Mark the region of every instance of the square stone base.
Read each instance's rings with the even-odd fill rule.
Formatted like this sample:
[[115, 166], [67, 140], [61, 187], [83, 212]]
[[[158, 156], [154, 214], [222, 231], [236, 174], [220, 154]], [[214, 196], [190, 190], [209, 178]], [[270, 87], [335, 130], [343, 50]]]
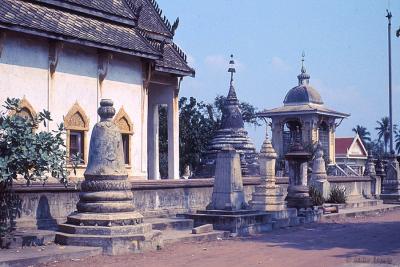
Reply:
[[84, 246], [97, 247], [102, 247], [103, 251], [103, 254], [110, 255], [120, 255], [147, 250], [154, 250], [162, 248], [162, 244], [161, 231], [153, 231], [143, 234], [136, 234], [114, 235], [95, 235], [75, 234], [71, 234], [58, 232], [56, 233], [55, 242], [62, 245]]
[[212, 224], [215, 230], [229, 231], [236, 235], [242, 235], [240, 236], [251, 234], [272, 231], [272, 223], [271, 214], [262, 211], [244, 210], [233, 211], [217, 210], [199, 210], [194, 214], [181, 214], [180, 216], [190, 219], [194, 219], [194, 225], [195, 227], [206, 224]]
[[57, 244], [80, 246], [103, 247], [103, 254], [112, 255], [118, 255], [147, 250], [155, 250], [162, 247], [162, 243], [161, 232], [152, 230], [152, 224], [143, 223], [143, 217], [140, 213], [134, 212], [123, 212], [119, 213], [106, 213], [102, 214], [96, 213], [74, 213], [67, 217], [67, 223], [59, 225], [59, 230], [56, 234], [55, 240]]

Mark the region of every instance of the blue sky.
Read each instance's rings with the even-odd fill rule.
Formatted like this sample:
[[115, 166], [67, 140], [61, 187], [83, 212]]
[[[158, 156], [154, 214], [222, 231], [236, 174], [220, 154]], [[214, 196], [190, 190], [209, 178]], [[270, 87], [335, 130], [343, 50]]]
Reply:
[[[301, 52], [305, 51], [307, 72], [311, 75], [310, 84], [320, 92], [326, 106], [352, 115], [339, 126], [336, 136], [352, 136], [351, 129], [358, 124], [366, 126], [375, 138], [376, 120], [388, 114], [387, 28], [386, 9], [390, 6], [393, 15], [392, 23], [394, 122], [400, 124], [400, 38], [395, 37], [395, 31], [400, 25], [400, 1], [376, 0], [338, 0], [334, 1], [310, 0], [297, 1], [293, 0], [158, 0], [160, 6], [171, 22], [179, 15], [180, 24], [174, 39], [188, 55], [190, 64], [196, 69], [196, 77], [184, 79], [181, 90], [181, 96], [195, 96], [198, 100], [211, 101], [217, 95], [226, 95], [228, 90], [229, 76], [227, 72], [229, 56], [232, 52], [238, 65], [235, 84], [239, 100], [248, 102], [260, 109], [280, 106], [288, 90], [297, 84], [297, 75], [300, 71]], [[258, 148], [262, 144], [264, 128], [254, 129], [248, 126], [249, 133]]]

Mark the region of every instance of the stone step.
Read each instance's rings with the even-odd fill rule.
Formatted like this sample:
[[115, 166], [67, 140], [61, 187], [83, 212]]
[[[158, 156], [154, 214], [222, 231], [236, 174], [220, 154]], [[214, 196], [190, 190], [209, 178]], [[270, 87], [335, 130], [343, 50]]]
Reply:
[[22, 267], [38, 265], [38, 264], [69, 260], [76, 261], [87, 257], [100, 255], [102, 252], [102, 248], [91, 247], [63, 246], [52, 244], [53, 245], [38, 247], [28, 247], [16, 249], [4, 249], [0, 250], [0, 267]]
[[171, 217], [167, 218], [145, 218], [144, 222], [152, 224], [153, 229], [156, 230], [179, 230], [190, 229], [190, 230], [193, 228], [194, 224], [192, 219], [179, 218], [175, 217]]
[[400, 209], [400, 205], [382, 204], [375, 206], [357, 208], [345, 209], [339, 210], [339, 213], [326, 214], [322, 216], [321, 221], [323, 221], [335, 219], [342, 219], [347, 217], [368, 216], [377, 215], [382, 213]]
[[17, 230], [14, 234], [11, 240], [8, 241], [9, 245], [9, 248], [16, 248], [29, 247], [34, 246], [32, 247], [47, 245], [54, 243], [55, 237], [55, 231], [43, 230], [29, 229], [31, 230], [25, 229], [27, 230]]
[[210, 241], [221, 240], [230, 236], [230, 232], [228, 231], [218, 231], [214, 230], [210, 232], [206, 233], [198, 234], [192, 234], [191, 230], [173, 230], [169, 229], [162, 232], [164, 245], [172, 244], [178, 242], [182, 243], [195, 242], [203, 242]]

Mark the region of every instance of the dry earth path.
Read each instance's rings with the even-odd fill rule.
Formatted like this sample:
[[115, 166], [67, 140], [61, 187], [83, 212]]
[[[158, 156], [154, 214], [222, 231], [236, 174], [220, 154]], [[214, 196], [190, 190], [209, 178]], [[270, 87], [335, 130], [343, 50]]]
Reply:
[[309, 267], [318, 266], [384, 266], [388, 263], [400, 266], [400, 210], [378, 215], [373, 217], [349, 218], [342, 220], [311, 224], [299, 227], [278, 230], [270, 233], [247, 238], [224, 240], [202, 243], [185, 243], [171, 245], [160, 251], [122, 256], [99, 256], [83, 259], [73, 259], [65, 262], [51, 263], [41, 266], [55, 266], [62, 267], [66, 266], [81, 267], [97, 266], [132, 267], [138, 266], [143, 267], [178, 267], [182, 266], [199, 267], [242, 267], [265, 266], [271, 267], [278, 266], [304, 266]]

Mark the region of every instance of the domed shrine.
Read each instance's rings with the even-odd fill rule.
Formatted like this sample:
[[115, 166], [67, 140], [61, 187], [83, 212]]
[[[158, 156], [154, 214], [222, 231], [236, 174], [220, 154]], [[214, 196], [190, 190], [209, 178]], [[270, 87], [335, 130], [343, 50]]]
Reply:
[[235, 90], [233, 80], [236, 70], [234, 64], [233, 55], [231, 55], [230, 66], [228, 71], [231, 75], [229, 91], [225, 102], [222, 111], [221, 127], [216, 133], [208, 145], [207, 150], [202, 156], [199, 168], [196, 172], [196, 176], [203, 177], [213, 177], [215, 174], [215, 166], [217, 154], [219, 151], [227, 145], [232, 145], [239, 154], [240, 156], [242, 175], [249, 176], [259, 174], [259, 170], [258, 155], [255, 146], [248, 136], [248, 132], [244, 128], [244, 124], [239, 102]]
[[298, 76], [298, 85], [289, 90], [283, 102], [284, 105], [280, 107], [263, 111], [258, 114], [260, 117], [272, 119], [272, 142], [280, 159], [283, 159], [289, 148], [290, 144], [294, 142], [295, 133], [299, 132], [304, 147], [320, 142], [325, 153], [331, 163], [335, 163], [335, 131], [343, 119], [350, 115], [329, 109], [325, 105], [318, 91], [309, 84], [310, 76], [306, 71], [304, 64], [304, 55], [303, 53], [301, 72]]

